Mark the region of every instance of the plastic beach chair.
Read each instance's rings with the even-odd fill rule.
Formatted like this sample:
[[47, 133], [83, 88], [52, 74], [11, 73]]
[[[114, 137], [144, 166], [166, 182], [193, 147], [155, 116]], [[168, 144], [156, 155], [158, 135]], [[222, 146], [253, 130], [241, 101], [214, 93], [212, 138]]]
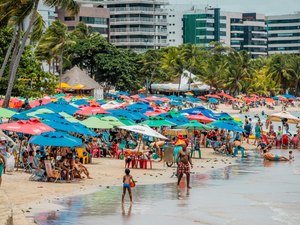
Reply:
[[53, 170], [52, 167], [51, 162], [49, 160], [45, 160], [44, 164], [45, 163], [46, 172], [48, 180], [50, 179], [54, 179], [54, 182], [58, 182], [56, 181], [61, 180], [61, 175], [59, 171], [57, 170]]
[[201, 152], [199, 143], [196, 143], [194, 147], [194, 148], [191, 149], [191, 152], [190, 155], [192, 159], [193, 157], [197, 151], [198, 153], [199, 159], [201, 159]]
[[79, 159], [82, 159], [82, 163], [85, 164], [88, 162], [88, 155], [84, 150], [84, 148], [75, 148], [77, 155]]

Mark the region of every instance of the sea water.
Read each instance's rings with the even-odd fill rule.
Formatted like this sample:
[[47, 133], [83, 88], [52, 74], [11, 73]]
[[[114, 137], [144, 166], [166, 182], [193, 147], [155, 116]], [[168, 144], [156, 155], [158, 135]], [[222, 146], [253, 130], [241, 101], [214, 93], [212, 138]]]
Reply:
[[[191, 224], [214, 224], [251, 225], [255, 224], [266, 225], [288, 224], [293, 225], [300, 224], [300, 150], [294, 150], [295, 162], [264, 162], [257, 153], [253, 153], [246, 159], [237, 159], [238, 164], [213, 171], [207, 174], [192, 174], [192, 189], [186, 190], [184, 181], [178, 189], [176, 183], [176, 177], [174, 183], [154, 185], [138, 185], [133, 190], [134, 203], [131, 207], [126, 196], [126, 204], [122, 208], [121, 199], [122, 187], [117, 187], [108, 188], [92, 194], [69, 198], [56, 202], [63, 206], [64, 210], [41, 213], [35, 216], [35, 220], [40, 224], [78, 224], [90, 225], [94, 224], [109, 225], [121, 224], [128, 225], [148, 225], [170, 224], [174, 225]], [[275, 150], [274, 153], [288, 155], [288, 150]], [[134, 177], [134, 169], [131, 173]]]

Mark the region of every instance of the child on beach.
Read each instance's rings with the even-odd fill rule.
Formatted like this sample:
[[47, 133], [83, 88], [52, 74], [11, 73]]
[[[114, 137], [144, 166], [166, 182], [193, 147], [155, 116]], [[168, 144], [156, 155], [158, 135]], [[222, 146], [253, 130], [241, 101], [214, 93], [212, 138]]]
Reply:
[[293, 151], [289, 151], [289, 159], [290, 161], [294, 160], [294, 157], [292, 153], [293, 153]]
[[124, 204], [124, 199], [126, 192], [127, 189], [129, 194], [131, 204], [132, 202], [132, 201], [131, 185], [130, 185], [131, 183], [135, 184], [135, 183], [132, 176], [130, 175], [130, 171], [127, 167], [127, 169], [125, 169], [125, 175], [123, 177], [123, 189], [122, 200], [122, 204]]

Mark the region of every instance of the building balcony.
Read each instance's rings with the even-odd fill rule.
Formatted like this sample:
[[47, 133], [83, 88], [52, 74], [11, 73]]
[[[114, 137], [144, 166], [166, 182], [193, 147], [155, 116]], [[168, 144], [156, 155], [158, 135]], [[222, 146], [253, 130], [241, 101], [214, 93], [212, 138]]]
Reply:
[[108, 8], [110, 12], [111, 15], [124, 14], [147, 14], [164, 15], [164, 14], [166, 15], [168, 14], [166, 10], [161, 8], [145, 7], [117, 7], [115, 8]]
[[123, 38], [121, 39], [111, 39], [110, 42], [118, 46], [154, 46], [167, 46], [167, 41], [166, 39], [162, 40], [149, 39], [137, 38]]
[[110, 33], [113, 37], [113, 35], [124, 35], [129, 34], [127, 35], [136, 34], [156, 35], [163, 35], [167, 36], [167, 29], [162, 29], [144, 28], [112, 28], [110, 29]]
[[[156, 1], [150, 0], [122, 0], [122, 4], [123, 2], [127, 4], [134, 3], [148, 4], [165, 5], [169, 3], [169, 1], [167, 0], [154, 0]], [[105, 4], [120, 4], [120, 0], [105, 0], [104, 3]], [[90, 1], [94, 1], [92, 0], [87, 0]], [[96, 1], [100, 1], [98, 0], [93, 0]]]
[[130, 24], [145, 24], [158, 25], [167, 26], [167, 19], [158, 19], [154, 18], [136, 17], [125, 17], [123, 18], [111, 18], [110, 21], [111, 25], [115, 25]]

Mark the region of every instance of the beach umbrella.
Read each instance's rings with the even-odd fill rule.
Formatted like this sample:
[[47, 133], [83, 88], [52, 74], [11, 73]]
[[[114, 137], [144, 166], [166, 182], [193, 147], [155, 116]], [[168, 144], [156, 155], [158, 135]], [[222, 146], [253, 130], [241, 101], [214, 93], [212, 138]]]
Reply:
[[68, 132], [76, 133], [88, 136], [97, 136], [97, 134], [89, 129], [85, 126], [79, 123], [62, 122], [48, 121], [44, 121], [44, 123], [53, 128], [56, 130]]
[[12, 110], [11, 110], [4, 108], [0, 108], [0, 118], [10, 118], [15, 115], [18, 114], [18, 113]]
[[270, 121], [273, 121], [282, 122], [283, 119], [286, 119], [288, 123], [296, 124], [300, 122], [300, 119], [295, 116], [294, 116], [288, 112], [279, 112], [281, 113], [277, 113], [269, 115], [268, 114], [268, 118], [266, 118]]
[[109, 112], [105, 111], [106, 110], [101, 107], [97, 106], [86, 106], [79, 109], [79, 110], [74, 113], [77, 114], [84, 115], [88, 115], [105, 114], [109, 114]]
[[124, 126], [125, 126], [125, 124], [121, 122], [118, 118], [111, 116], [104, 116], [106, 117], [102, 117], [101, 116], [100, 121], [108, 122], [107, 123], [115, 127]]
[[[50, 114], [48, 113], [52, 114], [55, 112], [51, 110], [46, 108], [39, 108], [41, 109], [36, 109], [38, 110], [34, 111], [27, 113], [27, 116], [36, 117], [37, 117], [38, 114]], [[24, 112], [26, 112], [25, 110]]]
[[198, 122], [205, 123], [209, 123], [215, 121], [212, 119], [207, 117], [200, 113], [200, 114], [195, 115], [191, 115], [187, 116], [187, 119], [192, 120], [197, 120]]
[[220, 99], [221, 97], [217, 95], [211, 94], [209, 94], [207, 95], [204, 96], [210, 98]]
[[200, 96], [196, 97], [202, 100], [206, 100], [206, 97], [204, 96]]
[[177, 101], [173, 101], [169, 102], [170, 105], [177, 106], [181, 106], [185, 105], [181, 102]]
[[192, 92], [188, 92], [186, 93], [184, 94], [188, 96], [193, 96], [194, 94]]
[[68, 122], [75, 123], [79, 123], [80, 121], [76, 119], [76, 118], [69, 114], [65, 112], [60, 112], [58, 113], [61, 117], [62, 115]]
[[82, 144], [82, 140], [80, 139], [63, 132], [55, 131], [57, 132], [47, 132], [40, 135], [31, 137], [29, 141], [29, 143], [38, 145], [42, 146], [46, 146], [65, 147], [74, 147], [81, 146]]
[[134, 125], [130, 126], [122, 126], [118, 128], [130, 131], [141, 134], [152, 137], [154, 137], [162, 139], [169, 139], [164, 136], [156, 131], [150, 128], [149, 126], [145, 125]]
[[130, 96], [130, 94], [128, 92], [120, 91], [115, 94], [119, 95]]
[[157, 108], [155, 109], [153, 110], [155, 111], [149, 111], [144, 114], [147, 116], [155, 116], [168, 112], [164, 109]]
[[218, 102], [219, 101], [215, 98], [208, 98], [208, 102], [213, 104], [217, 104]]
[[52, 101], [51, 98], [43, 98], [41, 99], [37, 99], [31, 102], [30, 103], [30, 107], [33, 108], [38, 106], [47, 104], [51, 102]]
[[172, 126], [175, 126], [176, 124], [165, 119], [166, 118], [160, 117], [149, 117], [148, 120], [142, 122], [139, 124], [144, 124], [149, 126], [150, 127], [157, 127], [170, 126], [168, 127]]
[[245, 129], [243, 129], [237, 125], [233, 123], [222, 121], [215, 121], [211, 123], [210, 122], [209, 126], [218, 128], [228, 130], [238, 132], [242, 132], [243, 134], [244, 130]]
[[20, 114], [16, 114], [11, 117], [12, 119], [19, 120], [28, 120], [34, 117], [28, 116], [24, 113], [18, 113]]
[[125, 126], [136, 125], [136, 123], [132, 120], [128, 119], [125, 117], [121, 117], [123, 116], [119, 117], [118, 116], [119, 121], [123, 123]]
[[49, 113], [47, 114], [37, 114], [36, 117], [38, 117], [38, 118], [50, 121], [59, 122], [70, 122], [68, 121], [62, 116], [57, 113]]
[[74, 106], [70, 105], [70, 103], [65, 100], [66, 99], [61, 98], [56, 101], [57, 102], [52, 102], [45, 105], [43, 107], [51, 110], [58, 113], [59, 112], [65, 112], [71, 115], [73, 115], [77, 110], [78, 112], [78, 108]]
[[105, 121], [101, 121], [98, 117], [92, 116], [87, 119], [80, 122], [82, 124], [89, 128], [98, 129], [109, 129], [113, 128], [113, 126], [107, 122]]
[[36, 118], [32, 118], [28, 120], [20, 120], [16, 122], [3, 124], [0, 124], [0, 128], [1, 130], [5, 130], [22, 133], [34, 135], [37, 135], [43, 133], [43, 132], [54, 131], [54, 129], [49, 126], [45, 124], [40, 122], [41, 121]]
[[196, 120], [191, 120], [193, 121], [188, 121], [190, 122], [179, 126], [177, 127], [180, 128], [191, 129], [196, 130], [207, 130], [205, 131], [212, 130], [213, 128], [213, 127], [201, 123]]

